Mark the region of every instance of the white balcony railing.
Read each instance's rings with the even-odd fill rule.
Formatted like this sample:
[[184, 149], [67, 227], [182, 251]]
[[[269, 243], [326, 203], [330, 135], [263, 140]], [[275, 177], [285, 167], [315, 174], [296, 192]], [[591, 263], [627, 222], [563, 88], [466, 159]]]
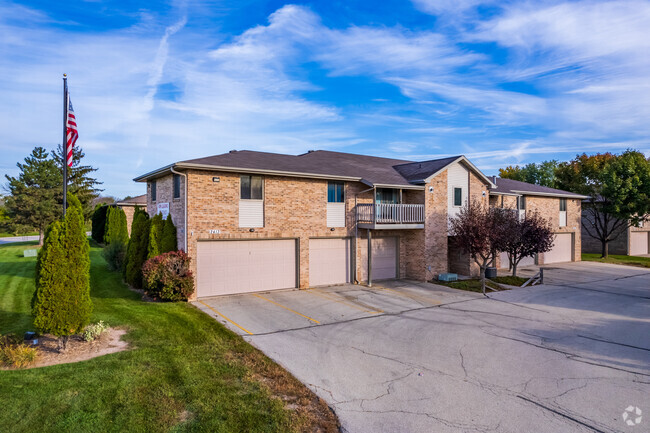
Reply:
[[357, 221], [360, 222], [382, 224], [419, 224], [424, 223], [424, 204], [357, 204]]

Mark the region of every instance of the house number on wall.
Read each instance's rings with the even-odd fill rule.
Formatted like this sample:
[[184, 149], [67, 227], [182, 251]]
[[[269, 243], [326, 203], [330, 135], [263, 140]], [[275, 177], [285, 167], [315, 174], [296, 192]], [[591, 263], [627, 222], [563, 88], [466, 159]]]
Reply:
[[210, 231], [209, 229], [209, 234], [220, 234], [220, 230], [218, 229], [211, 229]]

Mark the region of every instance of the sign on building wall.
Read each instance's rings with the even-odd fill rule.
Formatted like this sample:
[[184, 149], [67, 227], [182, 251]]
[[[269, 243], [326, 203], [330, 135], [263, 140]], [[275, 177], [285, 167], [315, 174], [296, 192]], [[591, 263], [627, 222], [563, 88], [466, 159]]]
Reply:
[[169, 203], [158, 203], [157, 206], [157, 213], [159, 213], [162, 215], [163, 219], [166, 219], [169, 214]]

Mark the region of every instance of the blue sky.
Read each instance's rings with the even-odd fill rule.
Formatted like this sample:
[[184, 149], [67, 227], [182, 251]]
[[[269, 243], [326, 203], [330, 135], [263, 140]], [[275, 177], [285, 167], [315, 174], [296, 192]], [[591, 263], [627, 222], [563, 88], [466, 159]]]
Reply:
[[569, 160], [576, 154], [637, 149], [650, 154], [650, 1], [499, 2], [474, 0], [346, 1], [281, 2], [277, 1], [195, 1], [143, 2], [95, 1], [0, 3], [0, 124], [1, 174], [17, 174], [16, 166], [37, 144], [52, 150], [61, 140], [61, 75], [66, 72], [79, 126], [79, 141], [108, 194], [120, 197], [142, 193], [144, 188], [131, 178], [174, 161], [222, 153], [234, 148], [298, 154], [314, 148], [418, 160], [464, 154], [489, 175], [503, 166], [552, 159]]

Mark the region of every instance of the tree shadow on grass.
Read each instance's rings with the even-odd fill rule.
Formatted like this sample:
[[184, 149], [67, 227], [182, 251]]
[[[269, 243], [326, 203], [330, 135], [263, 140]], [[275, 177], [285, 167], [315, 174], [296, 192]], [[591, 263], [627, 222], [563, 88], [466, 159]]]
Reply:
[[27, 313], [19, 313], [1, 310], [0, 311], [0, 334], [14, 333], [21, 335], [27, 331], [33, 330], [33, 323], [32, 316]]

